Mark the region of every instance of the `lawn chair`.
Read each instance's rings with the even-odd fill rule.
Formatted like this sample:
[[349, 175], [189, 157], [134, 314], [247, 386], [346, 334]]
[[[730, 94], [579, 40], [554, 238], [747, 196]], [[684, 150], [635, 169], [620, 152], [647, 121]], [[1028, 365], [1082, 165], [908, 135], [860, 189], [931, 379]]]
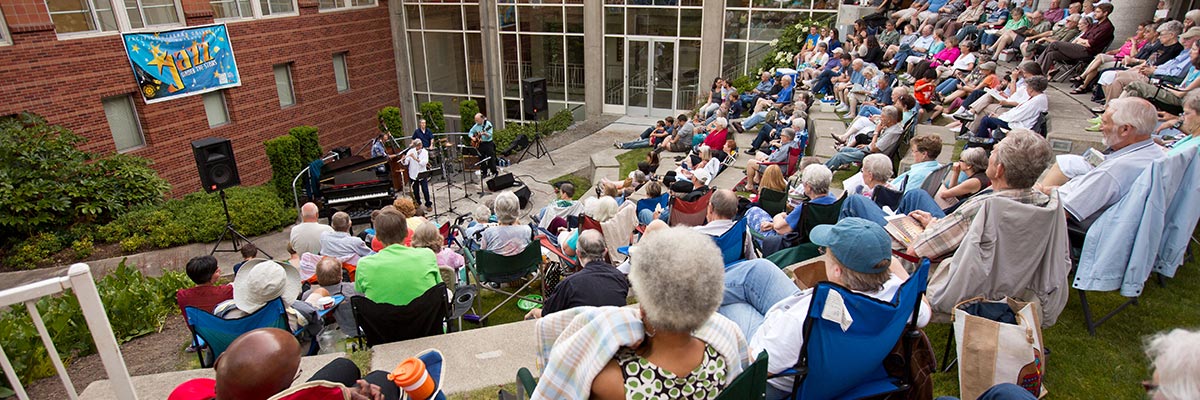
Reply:
[[952, 163], [943, 165], [929, 174], [923, 183], [921, 188], [925, 191], [932, 197], [936, 198], [938, 191], [943, 186], [943, 182], [951, 172]]
[[375, 302], [362, 295], [353, 296], [350, 300], [358, 327], [362, 334], [359, 336], [360, 344], [365, 339], [366, 347], [441, 334], [445, 332], [445, 327], [450, 315], [450, 300], [445, 283], [438, 283], [404, 306]]
[[[769, 357], [767, 351], [762, 351], [752, 364], [730, 382], [721, 393], [717, 396], [716, 400], [742, 400], [761, 399], [765, 398], [768, 370], [768, 363]], [[536, 388], [538, 382], [527, 368], [521, 367], [517, 373], [517, 399], [528, 400]]]
[[746, 258], [745, 249], [745, 243], [747, 232], [746, 219], [742, 218], [737, 221], [724, 233], [719, 236], [713, 236], [714, 241], [722, 252], [724, 264], [727, 265]]
[[872, 199], [878, 206], [882, 207], [887, 206], [893, 210], [897, 209], [904, 193], [910, 177], [906, 175], [903, 180], [899, 189], [898, 190], [888, 188], [882, 185], [877, 185], [872, 192]]
[[807, 243], [811, 242], [809, 235], [814, 228], [819, 225], [832, 224], [836, 224], [840, 216], [842, 205], [847, 195], [843, 194], [840, 198], [833, 203], [828, 205], [816, 204], [809, 202], [802, 207], [797, 231], [801, 234], [798, 243]]
[[649, 198], [638, 200], [636, 204], [636, 211], [639, 216], [643, 210], [648, 210], [652, 212], [658, 207], [666, 209], [669, 204], [670, 198], [670, 193], [665, 193], [656, 198]]
[[761, 208], [769, 214], [767, 215], [775, 215], [785, 211], [788, 198], [787, 193], [773, 190], [768, 188], [760, 188], [759, 193], [758, 202]]
[[207, 311], [192, 307], [185, 307], [185, 315], [188, 326], [193, 335], [194, 343], [206, 343], [208, 347], [209, 357], [205, 359], [205, 351], [197, 349], [197, 354], [201, 367], [206, 368], [212, 367], [217, 357], [221, 355], [235, 339], [243, 334], [256, 329], [273, 327], [289, 331], [289, 326], [284, 304], [282, 299], [276, 299], [268, 303], [255, 312], [241, 318], [225, 319], [218, 317]]
[[690, 226], [700, 226], [706, 224], [706, 218], [707, 208], [713, 192], [710, 191], [699, 198], [690, 202], [684, 201], [678, 198], [672, 198], [670, 202], [670, 211], [668, 223], [669, 226], [677, 226], [681, 225]]
[[[912, 377], [892, 377], [885, 371], [883, 362], [907, 330], [914, 330], [928, 275], [929, 262], [923, 262], [890, 301], [881, 301], [830, 282], [821, 282], [815, 287], [803, 332], [804, 344], [795, 367], [784, 372], [780, 376], [795, 375], [791, 398], [816, 399], [849, 398], [863, 398], [907, 391]], [[852, 317], [853, 321], [844, 330], [840, 323], [825, 318], [826, 305], [842, 303], [841, 312]]]
[[516, 282], [531, 274], [538, 272], [542, 262], [541, 241], [533, 240], [521, 253], [511, 256], [502, 256], [486, 250], [478, 250], [469, 261], [467, 266], [470, 273], [475, 275], [477, 284], [481, 289], [503, 294], [509, 296], [479, 318], [481, 324], [492, 314], [514, 298], [519, 298], [540, 304], [541, 300], [520, 295], [520, 293], [540, 278], [530, 279], [515, 291], [509, 292], [500, 288], [500, 284]]
[[775, 165], [779, 166], [784, 174], [785, 178], [790, 176], [795, 173], [799, 162], [803, 155], [803, 145], [798, 145], [798, 146], [791, 148], [788, 153], [788, 159], [784, 162], [764, 162], [757, 164], [764, 167], [772, 165]]

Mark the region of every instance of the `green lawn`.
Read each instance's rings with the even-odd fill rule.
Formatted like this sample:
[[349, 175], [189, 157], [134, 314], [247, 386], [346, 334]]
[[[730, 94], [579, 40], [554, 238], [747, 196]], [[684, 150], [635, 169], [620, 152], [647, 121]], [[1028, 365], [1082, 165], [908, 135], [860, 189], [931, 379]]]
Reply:
[[580, 176], [573, 174], [567, 174], [551, 179], [550, 182], [553, 183], [564, 181], [570, 181], [576, 189], [575, 193], [573, 197], [576, 201], [588, 192], [592, 185], [590, 178]]
[[642, 148], [634, 149], [615, 157], [620, 166], [620, 172], [619, 176], [623, 179], [631, 172], [637, 169], [637, 165], [639, 162], [644, 161], [646, 157], [653, 149], [648, 147], [646, 148]]

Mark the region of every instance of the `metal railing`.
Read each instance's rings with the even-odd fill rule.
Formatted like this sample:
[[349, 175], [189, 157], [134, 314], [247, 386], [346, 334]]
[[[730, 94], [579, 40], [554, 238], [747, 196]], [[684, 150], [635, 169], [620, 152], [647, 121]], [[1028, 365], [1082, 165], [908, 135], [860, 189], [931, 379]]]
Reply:
[[[120, 400], [136, 400], [137, 396], [133, 387], [132, 382], [97, 289], [89, 267], [81, 262], [70, 266], [66, 276], [48, 279], [14, 288], [0, 291], [0, 307], [8, 307], [23, 303], [27, 309], [33, 322], [70, 399], [78, 399], [78, 394], [74, 387], [36, 306], [37, 301], [41, 298], [58, 294], [68, 289], [73, 289], [110, 382], [113, 394]], [[16, 373], [8, 357], [0, 346], [0, 364], [18, 398], [24, 400], [30, 399]]]

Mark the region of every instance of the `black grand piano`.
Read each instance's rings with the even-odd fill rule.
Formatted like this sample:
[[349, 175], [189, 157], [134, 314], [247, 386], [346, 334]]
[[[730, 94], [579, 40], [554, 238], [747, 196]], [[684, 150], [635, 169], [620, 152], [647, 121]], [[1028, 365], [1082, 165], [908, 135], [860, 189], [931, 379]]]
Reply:
[[371, 212], [393, 203], [396, 194], [403, 191], [404, 171], [396, 161], [386, 156], [366, 157], [357, 155], [342, 158], [324, 165], [321, 170], [318, 189], [314, 191], [321, 210], [321, 217], [328, 217], [338, 211], [344, 211], [350, 214], [354, 223], [369, 220]]

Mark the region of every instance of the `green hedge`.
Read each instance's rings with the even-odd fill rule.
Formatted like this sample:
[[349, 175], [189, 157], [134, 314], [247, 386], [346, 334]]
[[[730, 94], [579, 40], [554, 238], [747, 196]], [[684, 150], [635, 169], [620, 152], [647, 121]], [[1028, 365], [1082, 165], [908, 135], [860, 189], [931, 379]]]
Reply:
[[289, 135], [296, 138], [299, 144], [300, 159], [302, 163], [307, 163], [322, 157], [323, 152], [319, 143], [318, 134], [318, 128], [314, 126], [298, 126], [289, 129]]
[[377, 117], [379, 122], [380, 130], [383, 131], [385, 127], [387, 131], [392, 133], [403, 132], [402, 119], [402, 114], [400, 108], [393, 106], [388, 106], [379, 110]]
[[469, 124], [473, 124], [473, 119], [476, 114], [480, 113], [480, 109], [477, 101], [468, 99], [460, 102], [459, 107], [459, 113], [461, 117], [461, 125], [465, 127]]
[[[123, 343], [140, 336], [159, 331], [168, 315], [179, 312], [175, 300], [175, 290], [193, 285], [184, 273], [178, 271], [166, 272], [162, 277], [150, 278], [143, 275], [135, 268], [122, 261], [117, 269], [97, 282], [97, 287], [114, 334], [119, 342]], [[21, 381], [27, 384], [35, 380], [55, 375], [55, 370], [25, 307], [14, 307], [0, 314], [0, 341]], [[37, 302], [37, 308], [58, 351], [66, 362], [95, 352], [94, 344], [78, 303], [73, 293], [67, 290], [63, 295], [43, 298]], [[8, 381], [6, 376], [3, 381], [6, 385]]]
[[264, 141], [265, 150], [272, 170], [271, 186], [274, 187], [281, 199], [293, 199], [292, 181], [303, 168], [300, 143], [294, 136], [285, 135]]
[[158, 177], [149, 160], [129, 155], [114, 155], [104, 156], [79, 150], [85, 139], [58, 125], [50, 125], [41, 117], [28, 112], [17, 116], [0, 118], [0, 244], [8, 245], [37, 233], [95, 221], [105, 221], [131, 208], [160, 201], [170, 188], [166, 181]]
[[445, 133], [446, 122], [444, 116], [444, 112], [443, 103], [439, 101], [432, 101], [430, 102], [421, 103], [419, 107], [419, 113], [421, 117], [426, 120], [428, 129], [433, 133]]
[[547, 136], [555, 132], [561, 131], [570, 127], [574, 122], [573, 113], [569, 110], [565, 109], [558, 112], [548, 120], [537, 124], [529, 123], [525, 123], [511, 122], [507, 123], [504, 129], [497, 130], [493, 135], [493, 139], [498, 149], [505, 149], [519, 135], [526, 135], [532, 140], [536, 134]]
[[[99, 228], [95, 240], [112, 243], [120, 243], [122, 250], [129, 252], [154, 248], [164, 248], [184, 244], [215, 241], [224, 231], [225, 217], [218, 195], [197, 192], [161, 204], [132, 211]], [[226, 190], [230, 215], [235, 229], [247, 236], [263, 234], [287, 225], [295, 220], [296, 212], [277, 196], [272, 188], [265, 186], [252, 187], [235, 187]]]
[[555, 132], [564, 130], [570, 127], [574, 122], [574, 116], [570, 109], [563, 109], [553, 115], [550, 119], [545, 122], [541, 123], [539, 127], [543, 135], [547, 135]]

